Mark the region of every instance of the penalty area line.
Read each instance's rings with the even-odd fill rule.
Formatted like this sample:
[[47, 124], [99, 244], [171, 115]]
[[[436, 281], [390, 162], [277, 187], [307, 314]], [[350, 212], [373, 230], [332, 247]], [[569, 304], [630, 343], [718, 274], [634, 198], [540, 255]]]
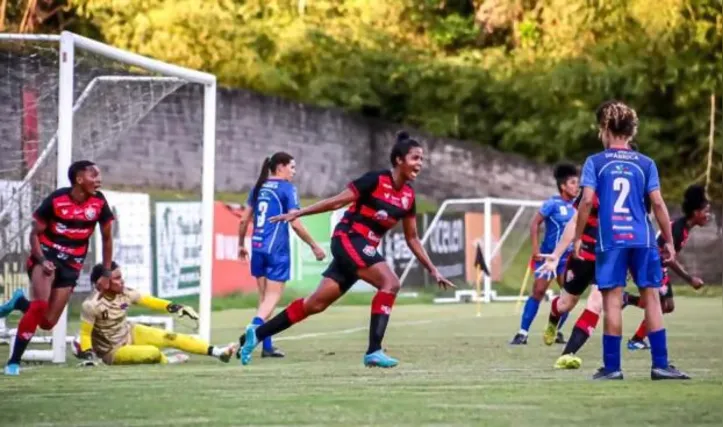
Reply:
[[[287, 337], [281, 336], [283, 337], [274, 338], [274, 341], [290, 341], [325, 336], [339, 335], [350, 334], [363, 331], [368, 331], [369, 327], [367, 325], [362, 327], [357, 327], [340, 330], [300, 334]], [[396, 322], [390, 325], [391, 327], [420, 325], [434, 323], [439, 323], [439, 321], [427, 320], [420, 320], [418, 321]]]

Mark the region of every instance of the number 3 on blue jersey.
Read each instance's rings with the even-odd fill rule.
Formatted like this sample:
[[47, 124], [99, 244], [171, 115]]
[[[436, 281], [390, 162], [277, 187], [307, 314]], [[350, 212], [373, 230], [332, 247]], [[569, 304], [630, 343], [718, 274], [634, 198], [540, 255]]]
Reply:
[[268, 203], [265, 201], [260, 201], [257, 206], [256, 213], [256, 227], [263, 227], [266, 221], [266, 214], [268, 210]]

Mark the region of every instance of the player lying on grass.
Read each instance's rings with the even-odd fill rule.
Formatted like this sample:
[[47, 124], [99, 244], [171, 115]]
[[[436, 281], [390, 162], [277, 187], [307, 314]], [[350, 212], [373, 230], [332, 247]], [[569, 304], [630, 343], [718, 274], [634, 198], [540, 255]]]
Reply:
[[369, 344], [362, 362], [367, 366], [390, 368], [398, 364], [397, 360], [387, 355], [382, 348], [382, 342], [396, 297], [401, 286], [398, 278], [376, 249], [384, 234], [398, 222], [402, 221], [405, 237], [410, 250], [428, 271], [441, 288], [454, 287], [433, 265], [418, 237], [416, 225], [416, 206], [414, 189], [408, 184], [421, 172], [423, 161], [423, 150], [418, 142], [402, 132], [398, 136], [390, 156], [392, 169], [368, 173], [350, 183], [346, 189], [336, 196], [318, 202], [308, 207], [271, 218], [271, 222], [292, 222], [299, 217], [338, 209], [352, 203], [334, 230], [331, 243], [332, 260], [316, 290], [309, 297], [296, 299], [286, 309], [264, 324], [257, 327], [250, 325], [240, 340], [241, 346], [239, 356], [243, 365], [250, 363], [253, 350], [259, 341], [283, 331], [311, 315], [322, 312], [347, 292], [359, 278], [373, 285], [378, 291], [372, 301], [369, 338]]
[[[106, 292], [97, 287], [104, 267], [98, 263], [91, 272], [91, 280], [98, 289], [83, 301], [82, 306], [80, 333], [80, 351], [77, 358], [93, 361], [96, 355], [109, 365], [170, 363], [168, 359], [161, 349], [172, 348], [195, 354], [213, 356], [224, 362], [228, 362], [235, 350], [233, 344], [223, 348], [210, 345], [206, 342], [188, 335], [172, 333], [156, 328], [130, 323], [127, 319], [127, 309], [134, 304], [158, 311], [177, 314], [198, 321], [198, 316], [192, 308], [147, 295], [143, 295], [132, 289], [125, 287], [121, 271], [118, 265], [113, 261], [109, 288]], [[185, 358], [170, 361], [185, 361]]]
[[[674, 221], [671, 225], [676, 253], [680, 251], [686, 246], [690, 230], [698, 226], [702, 227], [706, 225], [710, 219], [710, 204], [705, 193], [704, 187], [697, 185], [692, 185], [686, 189], [682, 206], [683, 216]], [[675, 259], [664, 264], [662, 274], [662, 286], [659, 290], [663, 314], [674, 312], [673, 288], [670, 282], [668, 267], [692, 286], [696, 290], [701, 288], [704, 284], [702, 279], [689, 274], [679, 260]], [[643, 320], [632, 338], [628, 341], [627, 345], [629, 350], [650, 349], [645, 340], [647, 332], [645, 320]], [[632, 305], [643, 308], [643, 300], [639, 297], [625, 293], [626, 305]], [[659, 248], [663, 250], [664, 242], [662, 236], [658, 235], [657, 241]]]
[[603, 342], [603, 366], [592, 377], [597, 380], [622, 380], [621, 355], [622, 329], [622, 298], [629, 271], [644, 301], [646, 323], [650, 332], [652, 364], [650, 374], [652, 380], [673, 379], [689, 379], [686, 375], [668, 363], [667, 339], [658, 292], [662, 280], [661, 269], [661, 255], [656, 242], [653, 225], [648, 216], [648, 201], [660, 228], [665, 248], [663, 252], [666, 262], [674, 260], [676, 254], [667, 207], [661, 193], [659, 176], [655, 162], [650, 158], [630, 149], [629, 143], [637, 133], [638, 117], [633, 109], [618, 101], [609, 101], [602, 104], [596, 112], [600, 138], [605, 150], [587, 158], [581, 175], [581, 184], [584, 188], [578, 209], [574, 244], [576, 254], [580, 251], [581, 240], [596, 193], [599, 200], [598, 217], [599, 238], [596, 243], [595, 279], [603, 296], [604, 329]]
[[[527, 344], [528, 331], [536, 316], [542, 299], [550, 284], [554, 275], [539, 273], [538, 269], [544, 261], [539, 254], [548, 254], [554, 249], [560, 238], [566, 225], [573, 216], [576, 211], [571, 201], [578, 195], [579, 189], [578, 169], [572, 164], [562, 164], [555, 167], [554, 174], [559, 194], [553, 196], [546, 201], [532, 219], [530, 227], [530, 235], [533, 249], [532, 258], [535, 263], [535, 279], [532, 293], [525, 303], [521, 318], [520, 330], [516, 333], [510, 343], [512, 345], [520, 345]], [[558, 283], [562, 288], [562, 271], [565, 267], [568, 256], [572, 250], [571, 241], [567, 249], [562, 256], [562, 261], [558, 268]], [[556, 338], [556, 342], [563, 344], [565, 341], [560, 331], [566, 319], [566, 314], [559, 321]], [[542, 243], [538, 246], [539, 225], [545, 223], [545, 233]]]

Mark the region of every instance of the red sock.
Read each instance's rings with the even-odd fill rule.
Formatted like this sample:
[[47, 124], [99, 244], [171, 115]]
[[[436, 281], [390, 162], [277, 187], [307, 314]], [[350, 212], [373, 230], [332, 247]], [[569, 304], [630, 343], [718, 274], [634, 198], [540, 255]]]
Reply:
[[553, 299], [551, 305], [551, 313], [553, 317], [559, 318], [560, 316], [560, 314], [558, 310], [558, 303], [559, 297], [557, 297]]
[[304, 305], [304, 298], [298, 298], [291, 303], [286, 309], [287, 314], [289, 321], [293, 324], [297, 323], [305, 319], [307, 315]]
[[647, 331], [645, 321], [644, 319], [640, 324], [636, 332], [635, 331], [634, 339], [641, 340], [643, 340], [647, 335]]
[[375, 295], [372, 301], [371, 308], [371, 314], [377, 314], [390, 315], [393, 306], [396, 298], [395, 294], [379, 291]]
[[595, 329], [599, 319], [599, 315], [589, 310], [585, 309], [578, 319], [575, 326], [588, 333], [588, 335], [592, 335], [592, 334]]
[[24, 340], [30, 340], [35, 333], [38, 326], [45, 318], [48, 307], [48, 301], [31, 301], [27, 312], [22, 317], [18, 325], [17, 334], [19, 336]]

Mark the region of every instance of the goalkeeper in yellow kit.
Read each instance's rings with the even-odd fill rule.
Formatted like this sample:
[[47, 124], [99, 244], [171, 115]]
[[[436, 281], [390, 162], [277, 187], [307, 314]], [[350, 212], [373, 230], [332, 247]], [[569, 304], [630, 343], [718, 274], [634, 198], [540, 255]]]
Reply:
[[[130, 323], [127, 319], [127, 310], [131, 305], [136, 304], [150, 309], [172, 313], [198, 321], [197, 313], [191, 308], [147, 295], [142, 295], [137, 291], [125, 287], [120, 267], [113, 261], [109, 290], [104, 292], [97, 290], [84, 300], [82, 306], [80, 336], [80, 350], [76, 356], [91, 363], [98, 356], [108, 365], [169, 363], [169, 358], [160, 350], [164, 348], [174, 348], [190, 353], [215, 357], [224, 362], [228, 362], [235, 349], [232, 344], [226, 347], [211, 346], [206, 342], [189, 335], [172, 333], [161, 329]], [[95, 284], [102, 277], [103, 265], [97, 264], [91, 272], [91, 282]]]

